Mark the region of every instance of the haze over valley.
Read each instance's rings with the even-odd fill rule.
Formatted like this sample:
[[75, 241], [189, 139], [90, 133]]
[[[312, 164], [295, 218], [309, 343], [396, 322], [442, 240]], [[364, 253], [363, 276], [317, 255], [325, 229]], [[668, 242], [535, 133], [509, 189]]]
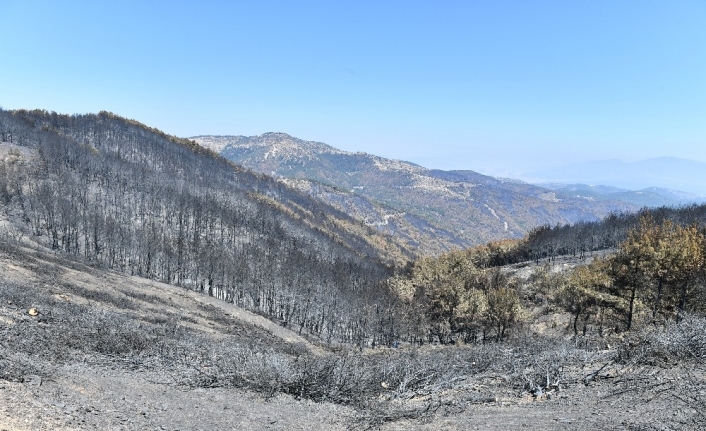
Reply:
[[663, 157], [632, 162], [625, 162], [616, 159], [588, 162], [566, 166], [540, 172], [527, 173], [527, 177], [534, 178], [541, 178], [542, 182], [567, 183], [581, 183], [595, 185], [603, 185], [632, 190], [652, 189], [655, 193], [660, 191], [655, 189], [671, 189], [675, 195], [682, 194], [681, 200], [684, 204], [689, 201], [703, 200], [706, 195], [706, 182], [703, 178], [706, 168], [706, 162], [670, 157]]

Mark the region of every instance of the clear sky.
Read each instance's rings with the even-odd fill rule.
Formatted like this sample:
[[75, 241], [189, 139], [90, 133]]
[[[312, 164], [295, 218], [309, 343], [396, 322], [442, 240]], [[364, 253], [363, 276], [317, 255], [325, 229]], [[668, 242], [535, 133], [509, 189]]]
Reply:
[[706, 0], [570, 1], [381, 1], [145, 1], [56, 1], [0, 0], [0, 106], [6, 109], [39, 108], [65, 113], [111, 111], [179, 136], [206, 134], [259, 134], [270, 131], [285, 132], [304, 139], [322, 141], [339, 148], [413, 161], [428, 167], [472, 170], [510, 176], [555, 165], [610, 158], [632, 161], [651, 157], [670, 156], [706, 161]]

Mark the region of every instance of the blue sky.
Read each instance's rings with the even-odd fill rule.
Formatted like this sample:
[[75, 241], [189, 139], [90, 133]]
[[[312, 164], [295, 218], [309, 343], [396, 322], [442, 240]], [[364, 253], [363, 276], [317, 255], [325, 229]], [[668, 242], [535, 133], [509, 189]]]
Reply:
[[81, 113], [108, 110], [179, 136], [206, 134], [256, 134], [279, 131], [346, 149], [413, 161], [429, 167], [472, 170], [508, 176], [584, 161], [617, 158], [628, 161], [667, 156], [706, 161], [706, 1], [326, 1], [61, 1], [0, 0], [0, 106], [6, 109], [39, 108], [65, 113]]

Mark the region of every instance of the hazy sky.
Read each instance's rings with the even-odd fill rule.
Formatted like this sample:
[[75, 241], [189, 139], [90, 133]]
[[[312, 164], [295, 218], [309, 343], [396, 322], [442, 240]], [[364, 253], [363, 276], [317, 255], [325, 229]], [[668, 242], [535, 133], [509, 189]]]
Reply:
[[706, 1], [489, 1], [233, 1], [58, 1], [0, 0], [0, 106], [6, 109], [39, 108], [65, 113], [111, 111], [179, 136], [206, 134], [259, 134], [270, 131], [285, 132], [304, 139], [322, 141], [340, 148], [413, 161], [429, 167], [476, 170], [487, 173], [510, 175], [545, 167], [615, 157], [629, 161], [665, 155], [706, 161]]

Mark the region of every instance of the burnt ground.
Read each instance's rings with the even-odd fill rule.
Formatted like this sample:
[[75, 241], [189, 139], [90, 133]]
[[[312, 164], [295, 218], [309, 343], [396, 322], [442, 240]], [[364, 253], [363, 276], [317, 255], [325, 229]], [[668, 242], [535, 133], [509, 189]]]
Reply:
[[[378, 428], [362, 420], [367, 415], [349, 407], [296, 399], [288, 395], [276, 395], [270, 398], [249, 391], [227, 388], [190, 388], [177, 385], [157, 375], [140, 371], [127, 371], [88, 363], [55, 369], [51, 377], [45, 377], [39, 382], [25, 375], [25, 383], [0, 381], [0, 429], [16, 430], [196, 430], [233, 429], [265, 430], [316, 429], [334, 430]], [[614, 385], [605, 383], [587, 387], [569, 387], [549, 399], [534, 400], [531, 396], [502, 399], [498, 402], [439, 407], [431, 414], [418, 418], [393, 421], [379, 426], [385, 430], [497, 430], [520, 429], [566, 430], [699, 429], [696, 425], [679, 425], [683, 413], [662, 410], [672, 404], [669, 400], [648, 401], [649, 397], [611, 396], [615, 391]]]
[[[583, 341], [561, 337], [551, 341], [530, 333], [510, 344], [479, 347], [431, 346], [420, 349], [378, 349], [361, 353], [333, 352], [255, 314], [184, 289], [90, 267], [27, 243], [11, 245], [4, 243], [0, 255], [0, 430], [202, 430], [225, 429], [274, 430], [282, 429], [485, 430], [529, 429], [556, 430], [594, 430], [703, 429], [706, 397], [701, 357], [693, 338], [703, 328], [696, 326], [692, 333], [646, 340]], [[682, 350], [668, 350], [678, 344]]]

